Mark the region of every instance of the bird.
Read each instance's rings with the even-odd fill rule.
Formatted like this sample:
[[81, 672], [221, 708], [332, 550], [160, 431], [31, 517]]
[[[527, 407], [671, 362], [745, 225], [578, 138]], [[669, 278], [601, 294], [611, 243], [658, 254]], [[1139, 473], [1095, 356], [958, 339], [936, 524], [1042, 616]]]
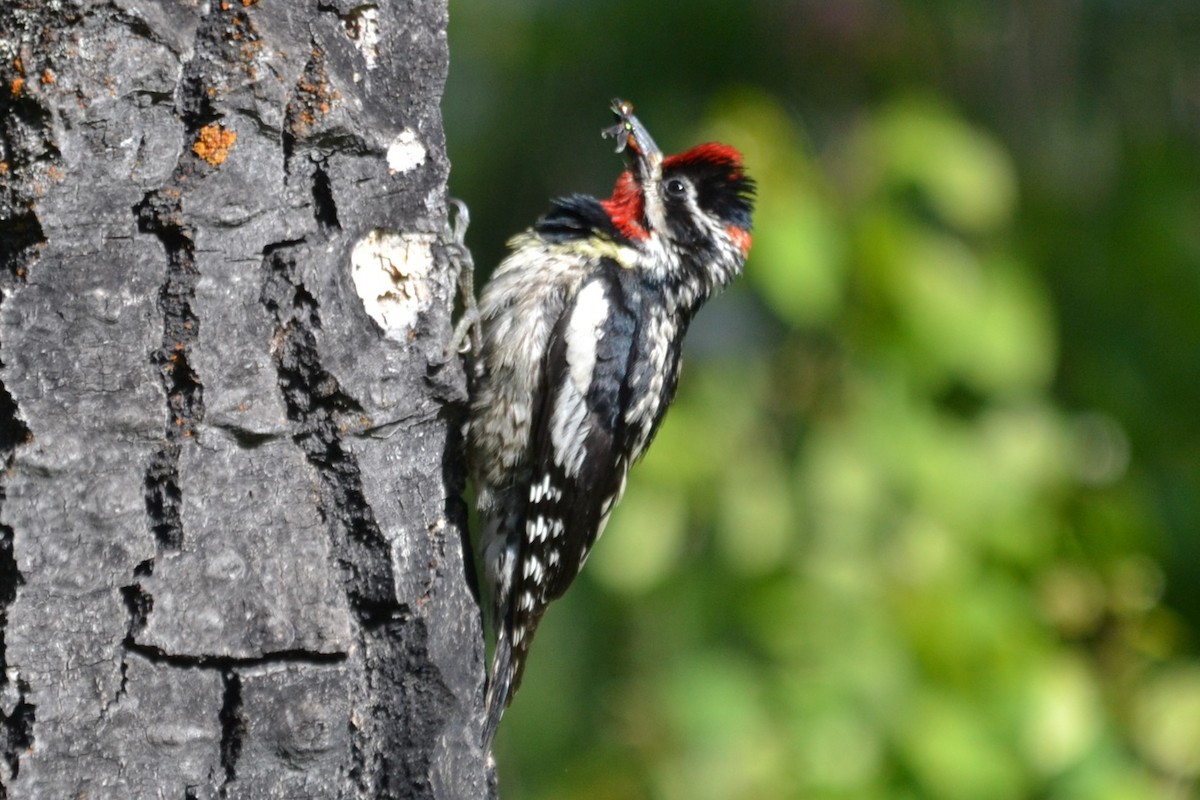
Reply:
[[482, 527], [479, 549], [496, 640], [486, 693], [482, 741], [487, 749], [521, 681], [534, 633], [550, 602], [562, 596], [584, 565], [625, 490], [629, 468], [644, 455], [677, 391], [684, 337], [698, 309], [742, 273], [750, 249], [755, 184], [744, 168], [742, 155], [730, 145], [709, 142], [665, 158], [628, 101], [617, 99], [610, 106], [617, 121], [601, 133], [615, 140], [626, 164], [606, 200], [578, 193], [558, 198], [533, 226], [509, 240], [510, 250], [484, 287], [475, 312], [481, 329], [466, 429], [467, 455]]

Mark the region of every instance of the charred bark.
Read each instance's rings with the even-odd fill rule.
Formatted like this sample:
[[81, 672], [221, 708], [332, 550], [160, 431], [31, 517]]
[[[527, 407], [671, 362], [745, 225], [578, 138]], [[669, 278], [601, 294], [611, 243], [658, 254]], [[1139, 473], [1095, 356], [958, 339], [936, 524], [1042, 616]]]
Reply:
[[455, 286], [443, 243], [447, 165], [438, 105], [447, 66], [445, 0], [367, 4], [246, 0], [63, 2], [13, 0], [0, 13], [0, 461], [0, 798], [332, 798], [480, 798], [490, 795], [479, 741], [483, 648], [464, 529], [458, 433], [465, 392], [461, 365], [444, 357]]

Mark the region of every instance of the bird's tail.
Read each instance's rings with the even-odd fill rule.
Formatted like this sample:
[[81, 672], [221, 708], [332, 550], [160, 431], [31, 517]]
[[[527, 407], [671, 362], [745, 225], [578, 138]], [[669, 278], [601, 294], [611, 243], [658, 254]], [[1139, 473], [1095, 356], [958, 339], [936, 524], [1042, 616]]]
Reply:
[[511, 638], [506, 626], [500, 625], [486, 695], [486, 714], [483, 738], [484, 751], [490, 749], [492, 741], [514, 690], [513, 684], [514, 670]]

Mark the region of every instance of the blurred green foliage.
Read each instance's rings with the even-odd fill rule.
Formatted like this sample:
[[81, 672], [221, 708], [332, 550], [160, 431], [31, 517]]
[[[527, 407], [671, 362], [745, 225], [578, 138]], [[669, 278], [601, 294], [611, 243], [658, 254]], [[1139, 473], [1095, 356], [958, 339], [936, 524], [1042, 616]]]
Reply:
[[505, 237], [530, 223], [552, 195], [578, 191], [606, 194], [620, 164], [598, 137], [611, 95], [628, 96], [665, 150], [715, 138], [739, 146], [760, 186], [754, 246], [744, 280], [707, 308], [694, 327], [678, 400], [580, 581], [548, 614], [497, 745], [503, 796], [541, 800], [808, 798], [1163, 800], [1196, 797], [1200, 762], [1200, 368], [1200, 8], [1193, 2], [954, 3], [948, 2], [597, 2], [452, 0], [451, 75], [444, 103], [455, 193], [471, 203], [477, 263], [496, 263]]

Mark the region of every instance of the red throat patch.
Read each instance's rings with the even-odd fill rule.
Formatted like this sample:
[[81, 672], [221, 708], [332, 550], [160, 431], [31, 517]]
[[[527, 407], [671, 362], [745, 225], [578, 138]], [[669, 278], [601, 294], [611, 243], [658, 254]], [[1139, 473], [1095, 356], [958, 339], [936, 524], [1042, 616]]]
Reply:
[[644, 240], [650, 237], [642, 222], [644, 215], [644, 198], [640, 189], [631, 172], [625, 170], [617, 180], [612, 195], [609, 199], [600, 202], [617, 228], [625, 237], [635, 240]]

